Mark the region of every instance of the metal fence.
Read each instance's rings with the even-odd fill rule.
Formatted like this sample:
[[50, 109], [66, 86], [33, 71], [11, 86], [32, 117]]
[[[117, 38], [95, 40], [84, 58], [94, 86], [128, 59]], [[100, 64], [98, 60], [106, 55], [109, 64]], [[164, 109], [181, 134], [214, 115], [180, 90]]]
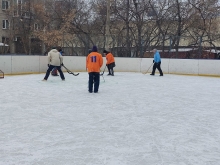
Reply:
[[[175, 36], [170, 36], [163, 40], [161, 39], [159, 42], [155, 41], [159, 39], [152, 40], [149, 37], [148, 40], [142, 40], [139, 42], [135, 39], [130, 38], [128, 42], [126, 39], [128, 38], [125, 36], [119, 36], [111, 35], [109, 43], [109, 50], [117, 57], [140, 57], [149, 58], [153, 57], [151, 50], [155, 48], [159, 50], [162, 58], [169, 58], [192, 59], [220, 59], [220, 47], [216, 47], [212, 42], [212, 44], [208, 43], [206, 38], [200, 37], [195, 38], [186, 36], [179, 37]], [[104, 36], [96, 34], [97, 35], [93, 35], [85, 36], [81, 35], [80, 38], [75, 39], [75, 44], [73, 41], [71, 45], [77, 45], [77, 47], [75, 46], [70, 47], [66, 47], [66, 41], [63, 41], [63, 46], [65, 55], [84, 56], [88, 55], [88, 50], [92, 48], [93, 45], [97, 45], [99, 52], [101, 52], [105, 49], [106, 45], [105, 40], [106, 40]]]
[[[147, 38], [143, 38], [140, 40], [134, 37], [128, 37], [124, 35], [113, 35], [109, 36], [108, 46], [106, 44], [106, 37], [102, 34], [76, 34], [72, 37], [64, 37], [57, 45], [62, 47], [65, 56], [87, 56], [89, 51], [92, 47], [94, 45], [98, 46], [98, 50], [101, 54], [105, 48], [109, 47], [109, 51], [113, 53], [115, 57], [131, 57], [142, 58], [140, 57], [149, 58], [153, 57], [151, 50], [155, 48], [159, 50], [162, 58], [169, 58], [192, 59], [220, 59], [220, 47], [214, 46], [215, 44], [208, 42], [206, 38], [202, 37], [174, 36], [169, 36], [157, 38], [151, 37]], [[46, 52], [50, 50], [51, 46], [43, 46], [44, 44], [40, 41], [36, 39], [31, 39], [31, 54], [33, 55], [37, 54], [46, 55]], [[22, 50], [22, 42], [19, 40], [15, 42], [15, 54], [24, 54], [24, 50]], [[219, 43], [216, 40], [215, 43]]]

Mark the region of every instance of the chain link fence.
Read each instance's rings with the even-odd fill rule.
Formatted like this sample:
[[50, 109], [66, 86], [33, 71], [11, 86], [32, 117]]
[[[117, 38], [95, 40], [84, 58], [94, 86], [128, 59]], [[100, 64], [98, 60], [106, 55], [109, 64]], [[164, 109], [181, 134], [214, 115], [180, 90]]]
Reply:
[[[94, 44], [98, 47], [98, 50], [101, 54], [105, 48], [109, 46], [109, 50], [113, 53], [115, 57], [121, 57], [152, 58], [154, 54], [150, 51], [155, 48], [160, 52], [162, 58], [167, 58], [190, 59], [220, 59], [220, 47], [214, 45], [219, 42], [213, 43], [207, 42], [207, 39], [203, 37], [196, 37], [196, 38], [185, 36], [173, 36], [163, 37], [166, 39], [158, 38], [153, 39], [150, 37], [147, 39], [138, 39], [133, 37], [129, 37], [124, 35], [111, 35], [107, 37], [109, 39], [107, 44], [106, 41], [106, 37], [102, 34], [75, 34], [71, 36], [65, 34], [63, 38], [57, 45], [62, 47], [65, 56], [87, 56], [90, 48], [91, 50]], [[44, 55], [52, 48], [50, 47], [44, 46], [43, 42], [37, 39], [31, 39], [31, 55]], [[24, 54], [23, 45], [22, 41], [18, 38], [14, 43], [15, 50], [15, 54]], [[5, 52], [5, 49], [9, 50], [9, 47], [4, 47], [4, 51], [1, 47], [1, 52]]]
[[[174, 36], [166, 37], [166, 40], [160, 40], [160, 42], [156, 42], [156, 40], [152, 40], [150, 38], [147, 40], [142, 40], [138, 43], [136, 39], [129, 38], [129, 41], [126, 36], [122, 36], [111, 35], [109, 41], [109, 50], [113, 53], [115, 57], [137, 57], [152, 58], [153, 56], [151, 50], [155, 48], [160, 52], [162, 58], [168, 58], [191, 59], [220, 59], [220, 47], [216, 47], [209, 43], [206, 38], [200, 37], [195, 38], [186, 36], [180, 37]], [[88, 55], [88, 50], [92, 48], [93, 44], [97, 46], [100, 53], [102, 53], [106, 46], [106, 40], [105, 36], [98, 34], [93, 35], [78, 35], [74, 40], [70, 41], [63, 40], [63, 49], [66, 55], [80, 56], [84, 56]]]

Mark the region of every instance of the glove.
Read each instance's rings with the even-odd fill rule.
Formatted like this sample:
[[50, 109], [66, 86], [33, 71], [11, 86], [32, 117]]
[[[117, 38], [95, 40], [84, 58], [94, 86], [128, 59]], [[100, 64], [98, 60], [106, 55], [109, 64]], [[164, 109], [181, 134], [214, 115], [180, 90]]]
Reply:
[[51, 64], [48, 64], [48, 68], [50, 65]]
[[154, 59], [153, 62], [154, 64]]
[[64, 66], [63, 62], [61, 65], [62, 66]]

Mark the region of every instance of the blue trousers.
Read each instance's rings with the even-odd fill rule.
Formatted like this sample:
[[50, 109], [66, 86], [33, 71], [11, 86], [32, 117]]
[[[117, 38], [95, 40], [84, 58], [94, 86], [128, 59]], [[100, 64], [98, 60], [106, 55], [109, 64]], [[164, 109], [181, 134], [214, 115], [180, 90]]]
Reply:
[[99, 72], [90, 72], [89, 75], [89, 92], [93, 92], [93, 84], [94, 86], [94, 92], [97, 93], [99, 88], [100, 80], [100, 76]]

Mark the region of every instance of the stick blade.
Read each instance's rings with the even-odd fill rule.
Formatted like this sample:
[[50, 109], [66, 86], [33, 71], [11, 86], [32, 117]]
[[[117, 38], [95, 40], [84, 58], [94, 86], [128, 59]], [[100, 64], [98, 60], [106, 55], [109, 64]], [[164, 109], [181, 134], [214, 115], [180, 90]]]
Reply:
[[73, 74], [74, 76], [78, 76], [79, 74], [78, 72], [77, 74]]

